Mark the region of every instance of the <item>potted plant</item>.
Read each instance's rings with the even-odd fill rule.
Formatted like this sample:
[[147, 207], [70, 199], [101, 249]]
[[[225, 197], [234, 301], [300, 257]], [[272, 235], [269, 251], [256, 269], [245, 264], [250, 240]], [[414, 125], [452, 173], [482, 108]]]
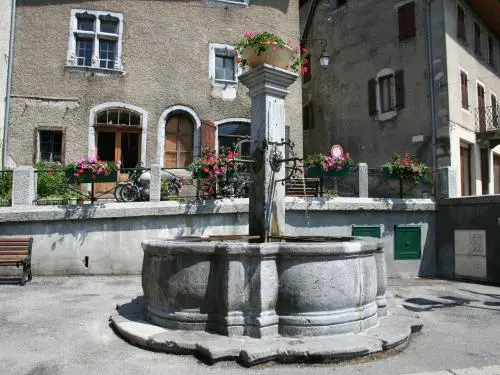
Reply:
[[337, 156], [326, 155], [319, 153], [315, 154], [309, 155], [304, 158], [304, 166], [308, 168], [308, 172], [307, 175], [311, 177], [330, 176], [337, 176], [335, 177], [346, 176], [349, 172], [350, 168], [354, 163], [354, 162], [349, 153], [342, 154]]
[[233, 176], [237, 168], [234, 158], [238, 156], [238, 153], [222, 146], [218, 154], [214, 149], [206, 148], [202, 149], [200, 156], [195, 158], [188, 168], [193, 174], [193, 178], [204, 180], [205, 196], [208, 198], [215, 196], [217, 185], [225, 184], [229, 178]]
[[67, 165], [65, 169], [65, 172], [71, 183], [75, 183], [79, 184], [83, 183], [106, 182], [115, 182], [117, 179], [117, 169], [115, 163], [110, 161], [102, 161], [95, 157], [83, 157], [75, 163]]
[[431, 176], [432, 172], [431, 168], [423, 162], [419, 160], [414, 156], [407, 152], [401, 154], [396, 154], [387, 162], [380, 167], [384, 176], [389, 179], [397, 179], [402, 182], [404, 181], [416, 184], [426, 180]]
[[267, 64], [275, 66], [279, 68], [286, 69], [304, 75], [309, 69], [305, 66], [308, 62], [302, 54], [308, 52], [305, 48], [301, 50], [299, 46], [290, 47], [290, 41], [287, 45], [282, 38], [271, 32], [247, 32], [243, 35], [243, 39], [239, 41], [235, 44], [235, 54], [237, 54], [236, 60], [242, 68], [248, 66], [252, 68], [262, 64]]

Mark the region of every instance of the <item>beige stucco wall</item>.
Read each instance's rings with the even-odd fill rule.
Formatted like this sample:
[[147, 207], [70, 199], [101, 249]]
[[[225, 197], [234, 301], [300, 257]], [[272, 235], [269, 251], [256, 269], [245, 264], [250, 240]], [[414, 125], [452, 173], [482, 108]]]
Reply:
[[5, 106], [7, 85], [8, 65], [9, 47], [11, 23], [11, 10], [12, 0], [0, 0], [0, 78], [0, 169], [2, 165], [3, 151], [3, 144], [5, 112]]
[[[230, 118], [249, 118], [250, 104], [246, 89], [239, 83], [236, 100], [228, 101], [212, 97], [212, 87], [208, 73], [209, 44], [213, 42], [231, 44], [238, 40], [245, 31], [275, 31], [286, 40], [299, 41], [299, 17], [298, 0], [255, 0], [250, 7], [224, 6], [207, 1], [147, 1], [139, 0], [63, 1], [42, 5], [38, 0], [18, 0], [13, 87], [12, 125], [9, 142], [9, 153], [17, 165], [34, 163], [34, 136], [38, 126], [64, 128], [66, 139], [66, 161], [72, 161], [87, 154], [89, 118], [91, 108], [106, 102], [122, 102], [139, 107], [148, 113], [147, 164], [155, 162], [157, 150], [157, 133], [161, 114], [171, 106], [182, 105], [191, 108], [200, 119], [214, 121]], [[126, 74], [120, 76], [71, 71], [65, 68], [71, 9], [101, 10], [122, 13], [124, 20], [123, 49], [123, 64]], [[291, 135], [301, 153], [302, 110], [300, 81], [296, 81], [287, 100], [287, 125], [291, 125]], [[45, 42], [41, 45], [41, 33]]]
[[[477, 84], [481, 84], [485, 89], [485, 107], [491, 106], [491, 93], [495, 95], [500, 104], [500, 54], [498, 40], [496, 35], [496, 57], [497, 67], [493, 68], [486, 62], [487, 56], [487, 50], [486, 39], [488, 34], [495, 36], [487, 26], [474, 13], [463, 1], [459, 2], [466, 12], [467, 44], [457, 40], [456, 0], [445, 0], [446, 30], [447, 68], [447, 75], [446, 80], [442, 80], [442, 84], [447, 85], [449, 93], [449, 105], [451, 164], [457, 171], [457, 191], [461, 192], [460, 143], [463, 142], [471, 145], [472, 159], [471, 164], [472, 194], [481, 195], [482, 187], [480, 167], [480, 149], [476, 137], [476, 122], [475, 111], [478, 107]], [[474, 20], [481, 25], [483, 42], [482, 49], [483, 57], [479, 58], [474, 54], [473, 31], [473, 24]], [[468, 87], [470, 111], [462, 108], [461, 97], [460, 73], [462, 69], [467, 73], [469, 83]], [[490, 152], [490, 177], [493, 173], [493, 168], [491, 160], [492, 153], [499, 149], [495, 149]], [[493, 179], [490, 180], [489, 192], [493, 193]]]

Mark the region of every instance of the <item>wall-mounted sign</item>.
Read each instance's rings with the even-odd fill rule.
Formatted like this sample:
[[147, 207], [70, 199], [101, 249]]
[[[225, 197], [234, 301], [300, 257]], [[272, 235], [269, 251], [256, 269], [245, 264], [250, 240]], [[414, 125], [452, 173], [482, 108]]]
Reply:
[[423, 142], [424, 140], [424, 136], [422, 135], [417, 135], [412, 137], [412, 143], [414, 143]]
[[341, 146], [339, 145], [333, 145], [331, 148], [331, 156], [335, 158], [337, 158], [343, 155], [343, 150]]

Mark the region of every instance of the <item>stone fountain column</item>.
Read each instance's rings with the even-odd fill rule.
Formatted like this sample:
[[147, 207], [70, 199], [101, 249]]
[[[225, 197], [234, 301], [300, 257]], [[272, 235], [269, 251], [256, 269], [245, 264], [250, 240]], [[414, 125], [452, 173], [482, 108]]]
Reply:
[[238, 77], [241, 83], [248, 87], [251, 100], [251, 135], [252, 139], [251, 150], [253, 156], [257, 161], [254, 170], [254, 182], [251, 190], [249, 202], [249, 235], [259, 235], [263, 243], [267, 242], [269, 236], [284, 236], [285, 214], [285, 186], [280, 182], [285, 176], [285, 166], [279, 162], [280, 170], [272, 169], [269, 161], [275, 154], [281, 159], [285, 157], [285, 147], [282, 143], [285, 139], [285, 98], [288, 93], [287, 89], [299, 76], [287, 70], [280, 69], [270, 65], [263, 64]]

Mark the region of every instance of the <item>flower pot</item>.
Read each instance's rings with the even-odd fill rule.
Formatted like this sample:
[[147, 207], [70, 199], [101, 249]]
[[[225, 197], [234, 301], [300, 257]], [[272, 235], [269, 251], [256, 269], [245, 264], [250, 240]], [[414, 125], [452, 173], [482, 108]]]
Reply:
[[310, 177], [332, 176], [335, 177], [343, 177], [349, 174], [350, 168], [349, 166], [345, 166], [342, 170], [338, 171], [324, 171], [323, 169], [315, 167], [309, 167], [308, 170], [307, 176]]
[[277, 45], [266, 49], [265, 51], [259, 51], [258, 47], [254, 46], [243, 49], [242, 54], [246, 60], [248, 65], [252, 68], [262, 64], [267, 64], [275, 66], [279, 68], [291, 70], [290, 68], [295, 58], [295, 51], [290, 46], [284, 45]]
[[68, 170], [66, 172], [66, 176], [69, 180], [70, 183], [82, 184], [83, 183], [90, 183], [95, 182], [93, 183], [110, 182], [117, 182], [117, 171], [112, 171], [107, 175], [98, 175], [93, 179], [91, 173], [82, 173], [79, 177], [75, 176], [74, 171]]

